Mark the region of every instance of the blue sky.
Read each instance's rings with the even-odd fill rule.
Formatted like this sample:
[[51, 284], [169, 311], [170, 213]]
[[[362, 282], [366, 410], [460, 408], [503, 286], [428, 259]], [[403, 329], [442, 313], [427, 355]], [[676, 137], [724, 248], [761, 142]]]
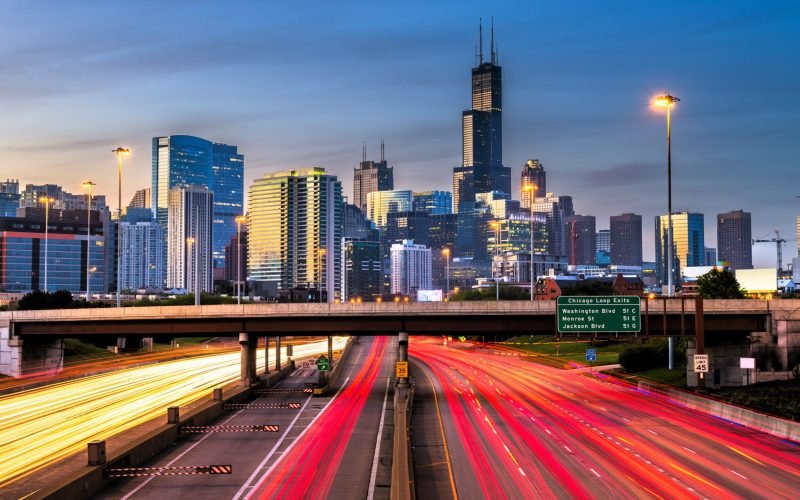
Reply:
[[[377, 157], [380, 138], [386, 141], [387, 158], [395, 167], [396, 188], [452, 190], [451, 171], [460, 161], [460, 112], [469, 106], [469, 71], [474, 62], [478, 19], [494, 17], [504, 81], [504, 160], [516, 180], [526, 158], [540, 158], [548, 173], [548, 190], [574, 196], [576, 212], [598, 216], [598, 228], [608, 227], [608, 216], [631, 211], [645, 216], [645, 258], [653, 258], [652, 218], [666, 211], [664, 119], [647, 105], [651, 96], [666, 90], [683, 99], [673, 114], [673, 204], [676, 209], [705, 213], [707, 246], [716, 246], [715, 213], [741, 208], [753, 213], [753, 237], [764, 237], [779, 227], [787, 238], [796, 238], [794, 218], [800, 211], [798, 161], [800, 154], [800, 5], [796, 2], [711, 1], [451, 2], [404, 2], [82, 1], [0, 0], [0, 177], [20, 178], [21, 183], [56, 182], [77, 193], [82, 180], [91, 178], [116, 205], [115, 159], [109, 150], [121, 143], [135, 150], [125, 166], [123, 200], [125, 204], [136, 189], [149, 185], [151, 136], [187, 133], [238, 145], [246, 157], [246, 184], [267, 172], [314, 164], [340, 176], [347, 194], [351, 194], [352, 169], [366, 140], [370, 157]], [[774, 245], [756, 245], [756, 264], [774, 265]], [[786, 255], [795, 256], [796, 241], [789, 241]]]

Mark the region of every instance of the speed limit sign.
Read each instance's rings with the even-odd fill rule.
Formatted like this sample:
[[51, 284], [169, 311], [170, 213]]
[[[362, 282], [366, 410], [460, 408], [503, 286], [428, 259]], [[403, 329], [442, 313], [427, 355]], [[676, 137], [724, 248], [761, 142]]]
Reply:
[[695, 354], [694, 357], [694, 372], [699, 373], [708, 373], [708, 354]]

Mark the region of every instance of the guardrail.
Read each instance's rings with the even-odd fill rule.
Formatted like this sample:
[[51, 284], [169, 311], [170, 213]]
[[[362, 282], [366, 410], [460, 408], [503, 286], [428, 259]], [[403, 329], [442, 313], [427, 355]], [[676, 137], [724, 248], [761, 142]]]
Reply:
[[413, 406], [413, 386], [395, 386], [394, 409], [394, 424], [392, 469], [390, 493], [391, 500], [415, 500], [415, 494], [410, 435], [409, 431]]

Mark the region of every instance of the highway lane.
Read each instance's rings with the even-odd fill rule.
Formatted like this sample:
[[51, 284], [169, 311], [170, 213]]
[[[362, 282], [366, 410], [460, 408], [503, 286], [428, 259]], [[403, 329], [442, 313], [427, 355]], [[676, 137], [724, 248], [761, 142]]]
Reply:
[[[106, 438], [157, 417], [163, 417], [167, 407], [184, 405], [200, 397], [208, 396], [214, 388], [238, 379], [240, 372], [240, 353], [228, 353], [171, 361], [122, 370], [59, 383], [0, 397], [0, 488], [4, 488], [46, 466], [77, 452], [84, 452], [87, 441]], [[327, 341], [294, 347], [294, 358], [327, 352]], [[344, 345], [345, 338], [337, 338], [337, 349]], [[259, 358], [259, 369], [263, 371], [263, 349]], [[28, 483], [20, 483], [14, 486], [23, 490]]]
[[391, 406], [393, 373], [397, 347], [396, 339], [377, 337], [354, 342], [341, 379], [341, 387], [334, 393], [324, 397], [311, 397], [292, 391], [319, 377], [315, 369], [299, 369], [275, 387], [275, 391], [257, 399], [257, 403], [300, 402], [302, 409], [247, 409], [234, 412], [216, 423], [227, 425], [250, 425], [277, 424], [281, 428], [279, 433], [218, 433], [190, 436], [147, 466], [170, 466], [232, 464], [232, 475], [166, 476], [124, 479], [98, 498], [131, 499], [190, 498], [194, 500], [226, 498], [388, 498], [391, 464]]
[[[412, 373], [418, 380], [430, 376], [436, 389], [457, 492], [460, 498], [561, 498], [565, 497], [722, 498], [796, 498], [800, 487], [800, 447], [795, 444], [679, 406], [665, 399], [640, 393], [628, 384], [603, 382], [585, 375], [585, 370], [565, 371], [528, 362], [497, 348], [484, 349], [467, 343], [452, 342], [445, 348], [440, 338], [412, 338], [409, 351], [416, 366], [424, 373]], [[448, 478], [440, 467], [436, 483], [441, 491]]]

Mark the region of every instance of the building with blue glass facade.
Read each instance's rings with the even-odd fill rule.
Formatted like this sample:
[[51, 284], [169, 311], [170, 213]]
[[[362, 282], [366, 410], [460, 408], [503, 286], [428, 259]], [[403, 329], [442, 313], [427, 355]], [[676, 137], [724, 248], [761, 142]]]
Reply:
[[[673, 283], [680, 283], [680, 278], [687, 266], [705, 266], [704, 237], [704, 214], [696, 213], [681, 212], [672, 214], [673, 238]], [[655, 248], [657, 277], [659, 284], [663, 285], [668, 283], [667, 264], [668, 260], [666, 251], [668, 239], [668, 218], [666, 214], [655, 217]]]
[[414, 192], [412, 206], [414, 212], [424, 212], [430, 215], [440, 215], [453, 213], [452, 206], [452, 193], [448, 191], [434, 190], [432, 191]]
[[166, 229], [169, 192], [173, 187], [202, 186], [213, 192], [214, 200], [212, 247], [213, 265], [220, 268], [224, 267], [225, 246], [236, 232], [235, 216], [243, 214], [244, 184], [244, 155], [238, 153], [237, 146], [215, 143], [199, 137], [180, 135], [153, 138], [151, 200], [154, 215], [158, 222]]
[[67, 290], [73, 293], [86, 292], [87, 276], [87, 252], [90, 278], [90, 290], [94, 293], [105, 292], [106, 280], [105, 274], [107, 257], [103, 232], [104, 227], [102, 213], [92, 210], [87, 236], [87, 213], [83, 210], [50, 210], [47, 235], [45, 235], [45, 210], [40, 208], [23, 209], [20, 217], [0, 217], [0, 290], [12, 292], [29, 292], [35, 290], [45, 290], [45, 268], [47, 268], [47, 291]]

